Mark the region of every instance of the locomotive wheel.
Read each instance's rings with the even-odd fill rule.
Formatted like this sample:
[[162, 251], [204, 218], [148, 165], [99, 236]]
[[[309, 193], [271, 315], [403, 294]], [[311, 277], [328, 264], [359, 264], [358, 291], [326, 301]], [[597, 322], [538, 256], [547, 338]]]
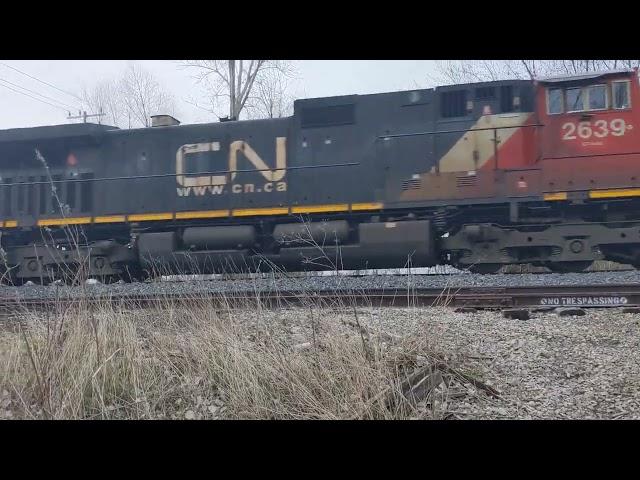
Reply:
[[554, 262], [546, 264], [547, 268], [556, 273], [578, 273], [583, 272], [591, 266], [593, 262], [591, 261], [569, 261], [565, 262]]
[[495, 263], [488, 263], [484, 264], [478, 264], [470, 266], [468, 269], [470, 272], [480, 274], [494, 274], [500, 271], [503, 265]]

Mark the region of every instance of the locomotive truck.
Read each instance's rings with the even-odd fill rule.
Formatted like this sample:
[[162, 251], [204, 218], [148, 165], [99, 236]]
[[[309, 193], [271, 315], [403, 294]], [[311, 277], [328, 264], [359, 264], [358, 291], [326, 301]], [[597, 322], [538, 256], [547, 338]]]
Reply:
[[581, 271], [601, 258], [640, 266], [640, 78], [637, 70], [618, 70], [542, 79], [497, 81], [367, 95], [354, 95], [296, 100], [292, 117], [186, 125], [167, 115], [154, 116], [153, 127], [127, 130], [91, 123], [0, 130], [0, 238], [5, 276], [13, 281], [51, 279], [87, 258], [90, 276], [137, 278], [159, 265], [176, 272], [212, 272], [279, 267], [290, 270], [386, 268], [443, 264], [490, 274], [506, 264], [529, 263], [560, 271]]

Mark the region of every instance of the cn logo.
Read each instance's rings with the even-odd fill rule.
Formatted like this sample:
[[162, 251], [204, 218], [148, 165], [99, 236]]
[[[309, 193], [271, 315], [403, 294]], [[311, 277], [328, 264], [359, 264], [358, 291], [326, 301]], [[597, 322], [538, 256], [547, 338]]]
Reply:
[[220, 151], [220, 142], [215, 142], [182, 145], [178, 150], [176, 156], [176, 179], [178, 184], [183, 187], [226, 185], [228, 181], [233, 182], [237, 174], [238, 155], [243, 154], [267, 182], [277, 182], [283, 179], [286, 173], [286, 137], [276, 137], [276, 162], [275, 169], [271, 169], [253, 149], [247, 142], [240, 140], [230, 143], [228, 162], [228, 173], [217, 175], [207, 175], [193, 176], [185, 174], [185, 166], [189, 156], [198, 153]]

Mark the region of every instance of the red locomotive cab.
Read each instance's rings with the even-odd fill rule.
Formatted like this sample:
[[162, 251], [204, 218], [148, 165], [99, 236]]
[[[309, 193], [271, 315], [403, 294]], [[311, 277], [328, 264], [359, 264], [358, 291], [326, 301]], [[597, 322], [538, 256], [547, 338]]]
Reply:
[[548, 192], [595, 189], [600, 188], [622, 188], [637, 185], [636, 174], [640, 160], [640, 88], [638, 70], [620, 70], [544, 79], [537, 82], [537, 111], [542, 126], [539, 132], [544, 190]]

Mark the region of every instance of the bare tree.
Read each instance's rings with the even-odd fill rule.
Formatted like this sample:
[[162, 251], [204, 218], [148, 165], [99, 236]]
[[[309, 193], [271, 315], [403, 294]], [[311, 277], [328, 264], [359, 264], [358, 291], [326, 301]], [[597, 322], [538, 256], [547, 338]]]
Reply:
[[254, 88], [271, 88], [266, 86], [275, 84], [268, 81], [269, 76], [286, 77], [291, 75], [292, 69], [291, 62], [274, 60], [196, 60], [183, 62], [183, 66], [197, 70], [196, 78], [204, 87], [210, 103], [212, 113], [227, 109], [229, 119], [238, 119], [251, 99], [256, 97]]
[[86, 108], [92, 113], [105, 113], [105, 120], [100, 119], [100, 123], [107, 123], [112, 126], [125, 127], [125, 119], [123, 117], [124, 110], [121, 99], [118, 82], [111, 79], [101, 80], [91, 88], [84, 87], [80, 95]]
[[121, 128], [142, 127], [149, 127], [151, 123], [150, 116], [157, 114], [170, 114], [175, 115], [175, 102], [173, 96], [163, 89], [159, 82], [153, 75], [138, 64], [130, 63], [119, 79], [103, 79], [90, 88], [85, 87], [81, 93], [85, 108], [93, 113], [102, 112], [106, 114], [106, 122]]
[[257, 80], [255, 81], [252, 93], [245, 104], [246, 114], [249, 119], [267, 118], [279, 118], [291, 115], [293, 111], [294, 96], [289, 93], [289, 84], [288, 77], [275, 70], [272, 70], [267, 72]]
[[123, 104], [133, 123], [142, 126], [147, 127], [151, 126], [151, 115], [160, 114], [175, 114], [175, 102], [173, 97], [162, 88], [160, 84], [151, 73], [145, 70], [139, 65], [133, 63], [128, 66], [120, 83], [120, 91]]
[[428, 77], [429, 81], [434, 84], [453, 83], [467, 83], [511, 79], [533, 79], [538, 77], [554, 75], [573, 74], [622, 68], [632, 68], [640, 66], [640, 60], [471, 60], [450, 60], [437, 62], [436, 74]]

